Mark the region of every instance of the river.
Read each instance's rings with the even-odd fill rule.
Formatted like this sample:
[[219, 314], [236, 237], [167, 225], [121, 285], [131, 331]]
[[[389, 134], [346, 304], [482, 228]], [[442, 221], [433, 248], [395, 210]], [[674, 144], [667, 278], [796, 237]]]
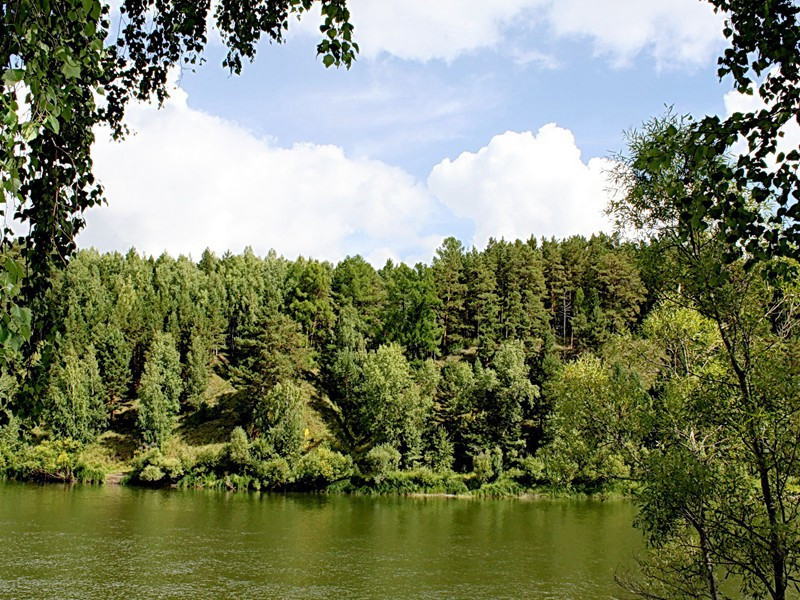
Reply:
[[70, 486], [0, 483], [0, 598], [18, 598], [600, 598], [620, 595], [612, 579], [615, 569], [632, 563], [632, 555], [642, 548], [641, 534], [631, 526], [634, 510], [630, 503], [619, 501], [565, 500], [475, 500], [469, 499], [257, 494], [145, 489], [117, 486]]

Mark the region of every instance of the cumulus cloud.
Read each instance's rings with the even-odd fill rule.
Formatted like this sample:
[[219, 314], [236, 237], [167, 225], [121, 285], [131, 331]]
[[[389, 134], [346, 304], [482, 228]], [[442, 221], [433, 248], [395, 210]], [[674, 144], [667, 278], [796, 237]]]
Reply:
[[105, 187], [109, 205], [87, 211], [87, 226], [78, 239], [79, 246], [124, 251], [133, 246], [148, 254], [191, 254], [196, 260], [207, 246], [218, 253], [252, 246], [259, 255], [273, 248], [287, 257], [303, 255], [335, 261], [358, 252], [378, 266], [387, 259], [428, 262], [444, 237], [474, 229], [473, 243], [481, 248], [490, 237], [511, 239], [554, 235], [589, 234], [608, 227], [601, 213], [606, 201], [605, 159], [583, 160], [571, 132], [552, 124], [542, 127], [537, 134], [509, 132], [496, 136], [477, 153], [464, 153], [454, 161], [444, 160], [432, 169], [426, 185], [404, 170], [373, 159], [348, 157], [340, 147], [307, 143], [282, 148], [234, 123], [192, 108], [184, 91], [176, 87], [162, 110], [143, 104], [132, 105], [127, 120], [135, 133], [122, 143], [111, 142], [102, 130], [93, 149], [96, 173]]
[[709, 3], [696, 0], [616, 0], [612, 2], [598, 2], [591, 0], [559, 0], [551, 2], [548, 19], [554, 33], [558, 36], [582, 36], [592, 39], [596, 52], [609, 56], [616, 65], [624, 65], [642, 51], [650, 51], [660, 66], [702, 64], [715, 54], [722, 42], [723, 14], [714, 12]]
[[233, 123], [190, 108], [186, 94], [178, 88], [161, 111], [150, 105], [134, 105], [127, 120], [135, 133], [122, 143], [113, 143], [101, 131], [93, 150], [97, 175], [105, 187], [109, 205], [88, 211], [86, 228], [79, 238], [80, 245], [122, 250], [134, 246], [147, 253], [158, 254], [165, 250], [198, 256], [207, 246], [218, 252], [237, 251], [250, 244], [258, 254], [273, 248], [288, 256], [305, 255], [336, 260], [350, 253], [366, 253], [376, 247], [390, 247], [401, 257], [419, 252], [430, 243], [421, 233], [436, 206], [425, 188], [405, 171], [374, 160], [348, 158], [339, 146], [302, 144], [282, 149]]
[[429, 189], [457, 215], [471, 219], [475, 225], [473, 243], [480, 248], [492, 237], [527, 239], [531, 235], [560, 237], [575, 234], [589, 234], [602, 230], [610, 230], [610, 224], [602, 214], [608, 200], [606, 171], [611, 165], [609, 160], [594, 158], [584, 163], [571, 131], [548, 123], [535, 134], [528, 132], [508, 132], [494, 137], [489, 144], [475, 153], [463, 153], [454, 161], [446, 159], [434, 167], [428, 179]]
[[[436, 59], [451, 61], [466, 53], [498, 47], [509, 37], [511, 31], [523, 32], [523, 48], [515, 47], [511, 57], [547, 58], [542, 66], [549, 68], [558, 63], [557, 58], [535, 46], [547, 37], [538, 26], [553, 39], [581, 37], [591, 41], [597, 54], [608, 56], [615, 65], [622, 66], [644, 51], [650, 53], [661, 67], [705, 64], [712, 58], [722, 42], [722, 14], [714, 14], [711, 4], [697, 0], [615, 0], [611, 3], [588, 0], [440, 0], [433, 2], [421, 0], [349, 0], [349, 5], [363, 57], [369, 59], [384, 53], [403, 59], [426, 61]], [[318, 36], [317, 19], [306, 18], [297, 29]]]

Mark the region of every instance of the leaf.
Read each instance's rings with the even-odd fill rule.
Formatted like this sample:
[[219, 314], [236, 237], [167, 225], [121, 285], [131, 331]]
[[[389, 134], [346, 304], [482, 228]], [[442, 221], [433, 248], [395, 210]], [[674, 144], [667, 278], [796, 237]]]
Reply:
[[37, 137], [39, 132], [37, 124], [33, 121], [29, 121], [22, 125], [22, 133], [23, 139], [27, 142], [31, 141]]
[[330, 67], [334, 64], [335, 60], [333, 56], [329, 54], [323, 57], [323, 63], [326, 68]]
[[53, 115], [48, 115], [45, 121], [46, 126], [50, 129], [53, 133], [58, 134], [60, 130], [60, 125], [58, 119]]
[[80, 77], [81, 72], [81, 68], [79, 64], [72, 58], [67, 58], [63, 65], [61, 69], [63, 74], [69, 79], [76, 79]]
[[23, 80], [25, 73], [24, 69], [9, 69], [4, 72], [3, 77], [3, 81], [6, 87], [10, 87], [19, 82]]

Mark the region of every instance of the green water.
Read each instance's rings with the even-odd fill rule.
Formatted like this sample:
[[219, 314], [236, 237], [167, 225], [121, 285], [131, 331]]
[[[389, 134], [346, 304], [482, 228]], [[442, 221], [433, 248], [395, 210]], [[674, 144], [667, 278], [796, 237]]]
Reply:
[[336, 496], [230, 494], [201, 491], [150, 490], [111, 486], [41, 486], [0, 483], [0, 597], [30, 598], [386, 598], [598, 598], [618, 595], [612, 576], [618, 566], [631, 564], [631, 557], [642, 545], [640, 534], [630, 526], [634, 510], [628, 502], [570, 501], [463, 500], [440, 498], [375, 498]]

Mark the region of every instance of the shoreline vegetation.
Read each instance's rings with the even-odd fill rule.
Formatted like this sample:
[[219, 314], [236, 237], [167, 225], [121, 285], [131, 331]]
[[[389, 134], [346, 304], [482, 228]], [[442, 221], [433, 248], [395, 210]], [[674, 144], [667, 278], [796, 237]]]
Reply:
[[648, 266], [648, 246], [625, 243], [610, 235], [560, 240], [491, 241], [485, 250], [467, 250], [453, 237], [444, 241], [431, 265], [387, 264], [378, 271], [358, 255], [334, 264], [303, 258], [257, 257], [250, 251], [218, 257], [207, 251], [196, 264], [187, 258], [79, 251], [65, 271], [55, 272], [45, 308], [52, 328], [40, 344], [47, 368], [24, 367], [37, 377], [26, 390], [9, 374], [0, 383], [0, 477], [17, 480], [103, 482], [110, 473], [127, 484], [248, 490], [497, 496], [629, 493], [632, 464], [600, 438], [554, 452], [555, 445], [587, 415], [575, 413], [560, 379], [566, 365], [587, 353], [598, 353], [613, 340], [630, 338], [657, 303], [654, 267]]

